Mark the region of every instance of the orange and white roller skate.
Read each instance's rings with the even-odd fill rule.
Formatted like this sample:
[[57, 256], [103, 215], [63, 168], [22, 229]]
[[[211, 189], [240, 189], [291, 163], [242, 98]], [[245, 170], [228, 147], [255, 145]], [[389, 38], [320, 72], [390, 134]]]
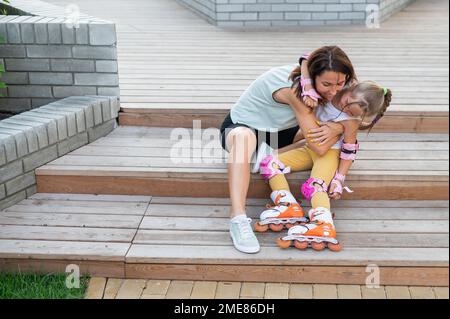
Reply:
[[273, 206], [268, 205], [266, 210], [261, 213], [259, 222], [254, 225], [254, 230], [257, 232], [266, 232], [269, 228], [273, 231], [278, 232], [286, 228], [290, 228], [301, 223], [306, 223], [307, 219], [301, 207], [294, 197], [289, 191], [282, 190], [272, 192], [271, 198], [275, 205]]
[[309, 214], [310, 222], [306, 224], [293, 227], [289, 229], [287, 236], [278, 239], [277, 243], [279, 247], [284, 249], [290, 247], [293, 241], [295, 247], [302, 250], [306, 249], [310, 246], [315, 250], [319, 251], [324, 249], [327, 247], [332, 251], [339, 251], [343, 248], [336, 238], [336, 232], [333, 221], [331, 212], [325, 208], [320, 207], [315, 209], [310, 209]]

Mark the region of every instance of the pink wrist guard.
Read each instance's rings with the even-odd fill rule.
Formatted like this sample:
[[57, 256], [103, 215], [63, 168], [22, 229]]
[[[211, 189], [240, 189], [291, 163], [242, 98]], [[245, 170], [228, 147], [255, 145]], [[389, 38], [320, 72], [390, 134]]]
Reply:
[[282, 162], [272, 155], [268, 155], [261, 161], [260, 166], [260, 173], [266, 181], [270, 180], [273, 177], [277, 175], [290, 173], [290, 167], [286, 167]]
[[344, 185], [345, 177], [347, 176], [338, 173], [337, 171], [333, 179], [330, 184], [331, 185], [335, 185], [333, 192], [336, 193], [342, 194], [343, 192], [343, 190], [345, 190], [350, 193], [354, 192], [348, 187], [342, 185]]
[[356, 154], [359, 149], [359, 145], [357, 141], [356, 144], [349, 144], [344, 142], [342, 146], [340, 155], [340, 159], [346, 160], [350, 160], [355, 161], [356, 159]]
[[[301, 187], [301, 191], [305, 199], [309, 200], [313, 197], [315, 193], [320, 192], [327, 192], [328, 186], [327, 188], [327, 184], [323, 180], [315, 178], [309, 178]], [[320, 186], [317, 190], [314, 184], [318, 184]]]

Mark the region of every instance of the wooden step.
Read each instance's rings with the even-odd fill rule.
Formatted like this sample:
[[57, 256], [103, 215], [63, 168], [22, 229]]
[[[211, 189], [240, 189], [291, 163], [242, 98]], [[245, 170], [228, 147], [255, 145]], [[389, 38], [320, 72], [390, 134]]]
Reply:
[[[193, 128], [193, 121], [200, 121], [203, 128], [220, 128], [223, 121], [229, 111], [228, 109], [179, 109], [175, 108], [171, 109], [149, 108], [134, 108], [122, 107], [119, 117], [119, 121], [120, 125], [133, 126], [160, 127], [170, 127], [174, 128], [178, 127], [189, 128]], [[448, 121], [449, 117], [448, 111], [435, 111], [437, 112], [424, 111], [408, 112], [392, 111], [387, 113], [374, 128], [371, 132], [404, 133], [449, 133]]]
[[[234, 249], [228, 231], [230, 200], [221, 198], [196, 198], [38, 193], [0, 213], [0, 271], [64, 271], [68, 264], [79, 265], [82, 273], [106, 277], [187, 280], [236, 281], [342, 284], [364, 284], [372, 269], [368, 265], [377, 265], [382, 285], [448, 286], [449, 226], [449, 201], [339, 201], [334, 204], [335, 220], [338, 236], [344, 247], [340, 253], [278, 249], [275, 242], [280, 233], [257, 234], [262, 247], [261, 253], [253, 255], [242, 254]], [[248, 215], [256, 221], [267, 200], [250, 198], [248, 202]], [[304, 202], [303, 209], [309, 209], [309, 202]]]
[[[131, 127], [124, 126], [117, 129], [107, 136], [62, 157], [36, 170], [38, 192], [55, 193], [61, 192], [70, 193], [202, 197], [229, 197], [226, 162], [227, 154], [221, 149], [217, 129], [198, 131], [194, 138], [192, 130], [182, 129]], [[448, 134], [402, 134], [373, 133], [358, 136], [362, 147], [348, 177], [348, 184], [356, 192], [343, 194], [345, 199], [421, 199], [425, 200], [448, 199]], [[259, 174], [253, 174], [248, 197], [268, 198], [270, 190]], [[295, 195], [299, 196], [299, 185], [310, 176], [308, 171], [286, 175]], [[185, 148], [181, 150], [179, 136], [184, 136]]]

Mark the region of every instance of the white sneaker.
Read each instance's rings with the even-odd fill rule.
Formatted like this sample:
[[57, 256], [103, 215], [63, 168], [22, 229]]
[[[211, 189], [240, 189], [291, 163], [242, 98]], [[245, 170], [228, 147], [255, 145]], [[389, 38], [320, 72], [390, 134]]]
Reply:
[[246, 217], [245, 215], [241, 215], [232, 219], [230, 223], [230, 234], [234, 245], [236, 249], [242, 252], [251, 254], [252, 253], [256, 253], [260, 251], [260, 246], [258, 241], [253, 231], [251, 224], [251, 219]]
[[274, 153], [274, 149], [267, 144], [268, 143], [263, 142], [258, 148], [258, 152], [253, 155], [252, 160], [252, 164], [251, 173], [259, 173], [260, 164], [261, 162], [266, 156], [271, 155]]

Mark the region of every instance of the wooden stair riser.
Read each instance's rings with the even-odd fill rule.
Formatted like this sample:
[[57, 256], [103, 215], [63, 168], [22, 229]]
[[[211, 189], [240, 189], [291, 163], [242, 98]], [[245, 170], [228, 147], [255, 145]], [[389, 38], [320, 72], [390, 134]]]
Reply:
[[[213, 179], [185, 178], [186, 179], [170, 178], [130, 177], [100, 176], [76, 176], [54, 175], [37, 175], [37, 191], [43, 193], [102, 194], [130, 195], [170, 196], [189, 197], [214, 197], [229, 198], [228, 180]], [[353, 181], [348, 183], [355, 192], [343, 194], [343, 199], [379, 200], [449, 200], [449, 187], [447, 182], [438, 181], [434, 182], [381, 181]], [[261, 180], [253, 180], [249, 186], [248, 198], [269, 198], [270, 190], [267, 184]], [[301, 198], [299, 186], [303, 181], [289, 180], [292, 191], [297, 197]]]
[[[163, 110], [158, 110], [160, 111], [145, 113], [123, 112], [119, 113], [119, 125], [132, 126], [161, 127], [175, 127], [192, 128], [194, 120], [200, 120], [203, 128], [213, 127], [219, 128], [228, 112], [220, 110], [213, 114], [203, 114], [199, 111], [190, 113], [182, 113], [166, 112]], [[399, 114], [387, 115], [373, 128], [372, 132], [397, 133], [449, 133], [448, 114], [426, 115], [405, 115]]]

